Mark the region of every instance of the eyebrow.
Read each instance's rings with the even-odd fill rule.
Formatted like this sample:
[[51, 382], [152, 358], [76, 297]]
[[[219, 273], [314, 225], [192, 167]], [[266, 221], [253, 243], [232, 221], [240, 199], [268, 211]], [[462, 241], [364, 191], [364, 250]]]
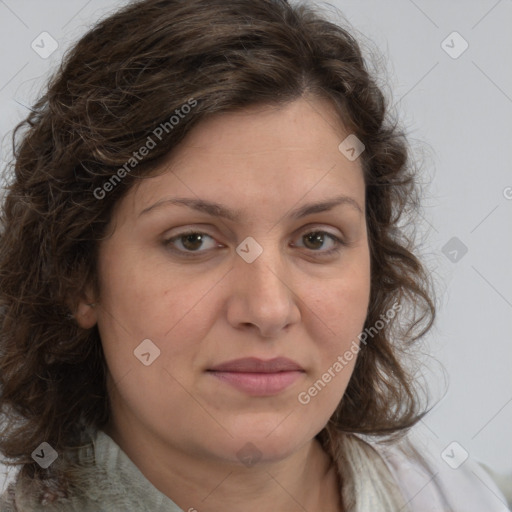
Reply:
[[[178, 197], [176, 198], [163, 199], [144, 209], [139, 213], [139, 217], [161, 207], [171, 205], [178, 205], [187, 207], [207, 214], [214, 217], [220, 217], [235, 222], [242, 216], [242, 210], [234, 210], [226, 207], [218, 203], [202, 199]], [[309, 203], [293, 210], [288, 213], [287, 217], [297, 219], [316, 213], [328, 211], [339, 205], [347, 205], [355, 209], [362, 215], [363, 211], [357, 201], [350, 196], [340, 195], [321, 202]]]

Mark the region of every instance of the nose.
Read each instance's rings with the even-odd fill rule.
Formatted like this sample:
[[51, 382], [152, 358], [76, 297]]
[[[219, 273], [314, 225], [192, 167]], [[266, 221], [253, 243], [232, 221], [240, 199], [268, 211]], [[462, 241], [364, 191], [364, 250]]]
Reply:
[[261, 337], [268, 338], [278, 337], [280, 333], [299, 321], [301, 317], [297, 294], [294, 290], [291, 274], [287, 268], [279, 249], [273, 248], [266, 244], [261, 255], [253, 263], [248, 263], [237, 255], [231, 277], [231, 287], [228, 300], [227, 315], [228, 321], [235, 329], [252, 330]]

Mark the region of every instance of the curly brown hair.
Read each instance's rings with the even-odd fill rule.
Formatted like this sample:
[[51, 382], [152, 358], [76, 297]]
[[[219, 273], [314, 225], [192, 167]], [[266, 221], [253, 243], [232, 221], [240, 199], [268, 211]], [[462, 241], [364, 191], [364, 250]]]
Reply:
[[[361, 157], [366, 185], [366, 214], [371, 256], [371, 296], [365, 328], [371, 328], [397, 301], [404, 306], [398, 315], [370, 338], [359, 354], [348, 388], [328, 426], [337, 431], [383, 436], [408, 429], [425, 413], [411, 375], [403, 361], [402, 349], [428, 332], [436, 313], [429, 277], [414, 253], [413, 241], [399, 227], [405, 213], [415, 213], [418, 203], [417, 168], [411, 161], [407, 138], [391, 118], [389, 104], [369, 69], [356, 40], [347, 30], [327, 20], [318, 9], [301, 4], [291, 5], [284, 0], [145, 0], [131, 4], [95, 25], [66, 55], [43, 95], [13, 133], [14, 155], [1, 214], [0, 255], [0, 348], [1, 424], [0, 449], [9, 464], [19, 464], [27, 475], [46, 474], [31, 458], [31, 452], [44, 440], [61, 453], [77, 446], [83, 424], [101, 429], [109, 420], [109, 402], [106, 386], [106, 366], [98, 328], [82, 329], [72, 315], [88, 283], [98, 292], [97, 254], [115, 205], [139, 179], [149, 176], [194, 126], [210, 115], [244, 109], [253, 105], [280, 105], [305, 97], [321, 97], [330, 100], [344, 126], [366, 145]], [[161, 140], [141, 162], [124, 172], [119, 171], [155, 130], [192, 99], [197, 103], [172, 129], [162, 130]]]

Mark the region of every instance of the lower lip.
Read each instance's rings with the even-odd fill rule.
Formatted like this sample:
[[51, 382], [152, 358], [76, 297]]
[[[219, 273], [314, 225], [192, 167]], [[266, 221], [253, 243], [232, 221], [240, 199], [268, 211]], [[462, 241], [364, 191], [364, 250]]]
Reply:
[[299, 371], [288, 371], [272, 373], [257, 373], [209, 371], [213, 376], [235, 387], [244, 392], [253, 396], [268, 396], [277, 394], [283, 391], [294, 383], [305, 372]]

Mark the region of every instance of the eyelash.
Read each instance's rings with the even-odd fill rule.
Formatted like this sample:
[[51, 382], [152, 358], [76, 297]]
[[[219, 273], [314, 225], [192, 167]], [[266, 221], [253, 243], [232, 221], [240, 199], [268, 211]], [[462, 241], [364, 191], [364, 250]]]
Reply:
[[[189, 230], [180, 233], [170, 238], [163, 241], [163, 244], [173, 252], [185, 257], [190, 258], [199, 257], [197, 256], [206, 253], [210, 250], [202, 251], [190, 251], [178, 249], [172, 246], [173, 242], [182, 238], [188, 235], [205, 235], [213, 240], [213, 237], [206, 233], [199, 231]], [[322, 256], [328, 256], [336, 254], [340, 252], [343, 246], [347, 245], [345, 242], [335, 235], [327, 231], [321, 230], [312, 230], [304, 232], [301, 236], [301, 238], [313, 233], [327, 235], [331, 240], [335, 242], [335, 247], [327, 251], [318, 251], [311, 249], [308, 250]]]

